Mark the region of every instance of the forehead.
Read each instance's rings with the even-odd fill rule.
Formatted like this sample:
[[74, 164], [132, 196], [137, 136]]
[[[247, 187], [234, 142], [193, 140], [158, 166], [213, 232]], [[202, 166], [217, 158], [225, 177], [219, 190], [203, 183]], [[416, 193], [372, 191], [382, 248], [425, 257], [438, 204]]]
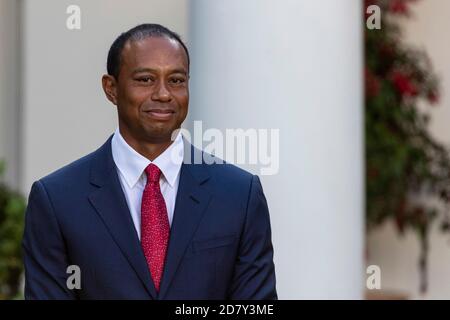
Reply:
[[149, 37], [144, 39], [135, 41], [127, 41], [122, 52], [122, 67], [127, 69], [142, 68], [164, 69], [167, 68], [178, 68], [183, 67], [187, 70], [187, 56], [182, 46], [178, 41], [164, 37]]

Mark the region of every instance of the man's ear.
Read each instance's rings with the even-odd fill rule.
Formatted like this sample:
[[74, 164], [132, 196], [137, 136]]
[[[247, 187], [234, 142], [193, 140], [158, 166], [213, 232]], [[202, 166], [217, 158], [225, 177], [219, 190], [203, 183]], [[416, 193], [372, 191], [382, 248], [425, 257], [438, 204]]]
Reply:
[[108, 100], [112, 102], [115, 105], [117, 105], [117, 89], [116, 80], [113, 76], [105, 74], [102, 78], [102, 83], [103, 89]]

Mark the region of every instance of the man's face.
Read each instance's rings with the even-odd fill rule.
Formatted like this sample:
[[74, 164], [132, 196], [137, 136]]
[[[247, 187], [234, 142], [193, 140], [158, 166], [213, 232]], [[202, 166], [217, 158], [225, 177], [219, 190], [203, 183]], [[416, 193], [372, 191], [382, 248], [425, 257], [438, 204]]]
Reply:
[[186, 117], [188, 110], [189, 95], [188, 84], [188, 65], [187, 56], [183, 48], [177, 41], [163, 37], [150, 37], [143, 40], [135, 41], [128, 41], [124, 47], [121, 57], [121, 65], [118, 79], [109, 79], [110, 89], [105, 88], [105, 76], [103, 84], [108, 97], [117, 106], [121, 133], [131, 139], [153, 143], [170, 142], [172, 133], [175, 129], [179, 128]]

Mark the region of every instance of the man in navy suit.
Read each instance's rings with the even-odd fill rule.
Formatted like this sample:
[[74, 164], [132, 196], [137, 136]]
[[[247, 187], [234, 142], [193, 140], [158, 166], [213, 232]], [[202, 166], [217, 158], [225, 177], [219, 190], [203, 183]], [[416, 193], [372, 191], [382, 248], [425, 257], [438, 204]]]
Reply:
[[[125, 32], [116, 39], [109, 52], [107, 65], [108, 73], [102, 77], [103, 89], [108, 99], [117, 107], [119, 124], [115, 133], [96, 151], [35, 182], [29, 196], [23, 242], [25, 270], [25, 298], [30, 299], [277, 299], [270, 221], [266, 200], [258, 177], [229, 164], [212, 161], [213, 157], [195, 148], [177, 132], [187, 115], [189, 98], [189, 53], [179, 36], [161, 25], [144, 24]], [[74, 288], [69, 285], [70, 266], [78, 266], [81, 285]], [[205, 157], [210, 157], [206, 164]]]

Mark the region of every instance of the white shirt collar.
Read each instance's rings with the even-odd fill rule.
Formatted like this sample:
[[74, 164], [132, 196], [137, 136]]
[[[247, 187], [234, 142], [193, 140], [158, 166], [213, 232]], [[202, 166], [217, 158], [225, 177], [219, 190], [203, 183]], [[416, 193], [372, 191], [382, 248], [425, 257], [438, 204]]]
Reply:
[[151, 163], [155, 163], [161, 171], [165, 179], [173, 188], [177, 177], [180, 171], [184, 155], [184, 144], [181, 133], [178, 133], [177, 136], [171, 145], [153, 161], [153, 162], [141, 155], [128, 144], [120, 133], [119, 128], [117, 128], [112, 139], [111, 145], [112, 149], [112, 156], [117, 167], [125, 179], [130, 188], [134, 187], [144, 173], [145, 168]]

